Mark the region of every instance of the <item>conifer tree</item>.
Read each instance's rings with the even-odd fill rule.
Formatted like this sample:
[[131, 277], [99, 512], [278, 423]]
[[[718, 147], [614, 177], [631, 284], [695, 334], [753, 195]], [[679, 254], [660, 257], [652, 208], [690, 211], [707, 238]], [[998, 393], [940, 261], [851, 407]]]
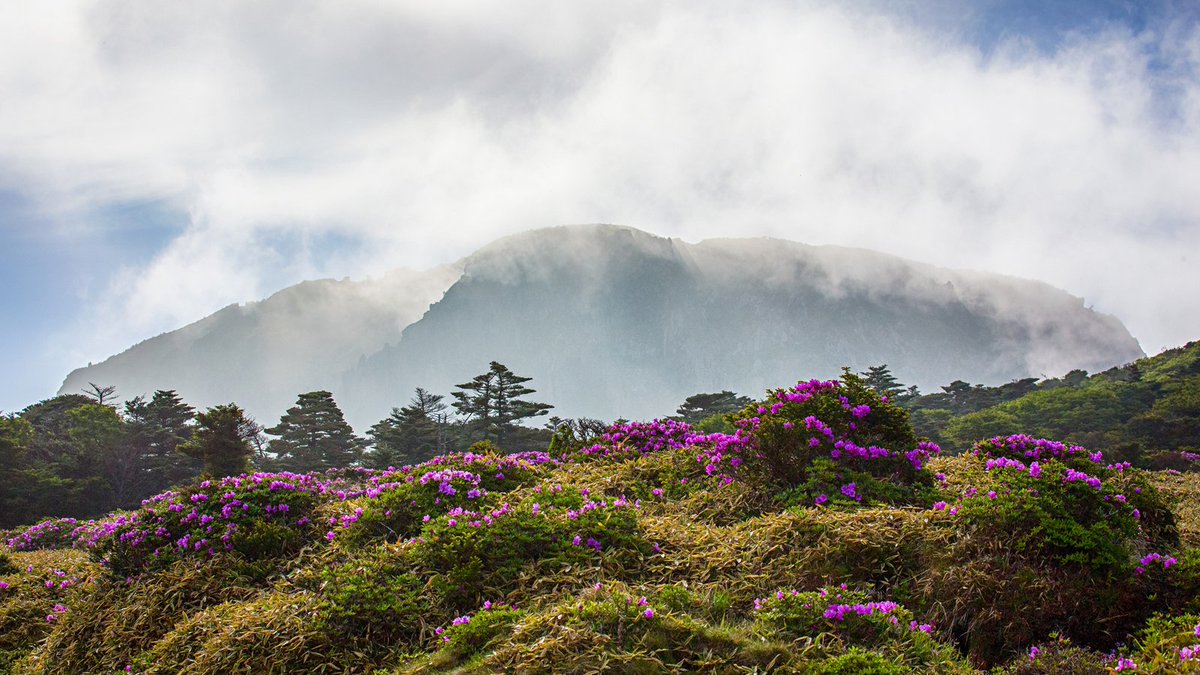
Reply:
[[275, 455], [277, 465], [283, 469], [296, 472], [322, 471], [331, 468], [350, 467], [360, 459], [362, 452], [362, 441], [354, 435], [353, 430], [345, 420], [342, 412], [329, 391], [314, 391], [299, 395], [297, 405], [287, 411], [276, 426], [266, 429], [265, 433], [279, 438], [271, 441], [267, 450]]
[[445, 404], [442, 395], [431, 394], [422, 388], [417, 388], [409, 404], [401, 408], [393, 408], [389, 417], [372, 426], [369, 435], [375, 450], [370, 456], [369, 463], [375, 468], [383, 469], [417, 463], [444, 451]]
[[521, 400], [521, 398], [537, 391], [523, 385], [533, 378], [516, 375], [503, 364], [492, 361], [487, 372], [477, 376], [469, 382], [455, 386], [462, 391], [453, 392], [455, 409], [466, 418], [481, 440], [493, 440], [501, 446], [517, 421], [545, 414], [554, 406], [547, 404]]
[[174, 390], [157, 390], [148, 402], [142, 395], [126, 402], [124, 407], [127, 435], [126, 442], [130, 447], [141, 476], [140, 490], [146, 494], [152, 494], [197, 474], [201, 469], [200, 463], [178, 452], [178, 448], [191, 437], [195, 410], [184, 402]]
[[180, 452], [203, 462], [203, 471], [214, 477], [220, 477], [240, 474], [248, 470], [248, 459], [254, 451], [249, 439], [257, 432], [258, 427], [239, 406], [231, 403], [212, 407], [204, 412], [196, 414], [196, 426], [190, 440], [179, 447]]
[[731, 391], [724, 390], [716, 393], [703, 393], [690, 396], [678, 407], [676, 413], [686, 423], [696, 425], [708, 418], [718, 415], [724, 415], [739, 412], [752, 402], [750, 398], [738, 395]]

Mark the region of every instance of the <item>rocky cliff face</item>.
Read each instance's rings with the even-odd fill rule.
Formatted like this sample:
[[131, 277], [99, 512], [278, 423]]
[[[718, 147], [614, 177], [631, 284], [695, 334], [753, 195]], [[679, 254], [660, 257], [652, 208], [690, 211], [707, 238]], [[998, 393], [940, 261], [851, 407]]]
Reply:
[[196, 324], [146, 342], [99, 365], [72, 373], [63, 391], [74, 391], [88, 381], [116, 384], [125, 395], [172, 387], [196, 404], [237, 400], [265, 420], [275, 420], [302, 390], [331, 389], [357, 429], [362, 430], [407, 400], [416, 386], [447, 394], [496, 360], [533, 379], [537, 400], [553, 403], [559, 415], [638, 418], [668, 415], [690, 393], [729, 389], [754, 396], [800, 377], [834, 377], [844, 365], [858, 370], [886, 362], [901, 381], [929, 390], [958, 378], [985, 384], [1082, 368], [1094, 371], [1141, 357], [1143, 351], [1117, 319], [1086, 309], [1082, 300], [1042, 283], [993, 275], [941, 269], [866, 250], [811, 246], [775, 239], [720, 239], [691, 244], [617, 226], [584, 226], [533, 231], [497, 241], [438, 274], [404, 276], [381, 292], [349, 282], [307, 282], [252, 305], [228, 308]]

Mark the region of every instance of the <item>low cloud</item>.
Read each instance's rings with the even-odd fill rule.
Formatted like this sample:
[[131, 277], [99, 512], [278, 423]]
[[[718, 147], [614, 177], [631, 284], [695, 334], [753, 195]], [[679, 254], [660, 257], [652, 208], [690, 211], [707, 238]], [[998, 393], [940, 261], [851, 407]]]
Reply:
[[1054, 51], [1038, 50], [1016, 37], [985, 52], [963, 38], [968, 28], [894, 12], [843, 9], [832, 3], [569, 3], [363, 2], [166, 4], [146, 2], [26, 4], [0, 32], [0, 175], [49, 209], [75, 211], [128, 199], [156, 199], [189, 214], [191, 225], [148, 264], [117, 273], [97, 306], [114, 328], [91, 339], [92, 359], [236, 301], [253, 299], [304, 277], [378, 274], [394, 266], [428, 267], [454, 259], [495, 238], [530, 228], [577, 222], [615, 222], [693, 241], [706, 237], [770, 235], [811, 243], [872, 248], [943, 266], [982, 269], [1045, 280], [1124, 320], [1148, 352], [1200, 336], [1200, 302], [1191, 273], [1200, 244], [1200, 206], [1193, 184], [1200, 171], [1200, 34], [1193, 23], [1164, 19], [1140, 34], [1115, 26], [1066, 37]]

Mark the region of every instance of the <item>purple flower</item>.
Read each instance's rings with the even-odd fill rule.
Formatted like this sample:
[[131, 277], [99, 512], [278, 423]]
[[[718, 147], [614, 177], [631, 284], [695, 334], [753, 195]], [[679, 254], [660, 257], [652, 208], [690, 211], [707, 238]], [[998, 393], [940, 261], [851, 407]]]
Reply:
[[652, 608], [648, 608], [643, 612], [643, 616], [647, 619], [652, 619], [655, 617], [655, 613]]

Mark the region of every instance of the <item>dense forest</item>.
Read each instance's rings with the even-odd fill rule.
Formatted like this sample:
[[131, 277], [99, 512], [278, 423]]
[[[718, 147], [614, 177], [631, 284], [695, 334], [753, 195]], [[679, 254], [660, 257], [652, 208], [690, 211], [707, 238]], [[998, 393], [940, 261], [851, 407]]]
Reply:
[[7, 528], [0, 551], [0, 673], [139, 672], [752, 672], [877, 673], [1200, 672], [1200, 342], [1107, 371], [986, 387], [955, 381], [928, 395], [899, 383], [884, 364], [830, 381], [801, 381], [755, 400], [732, 391], [699, 393], [681, 402], [673, 416], [649, 422], [554, 418], [526, 379], [498, 363], [446, 396], [419, 390], [360, 439], [345, 421], [329, 391], [304, 392], [276, 424], [264, 428], [232, 403], [197, 412], [169, 390], [114, 405], [110, 386], [50, 399], [0, 419], [0, 494]]

